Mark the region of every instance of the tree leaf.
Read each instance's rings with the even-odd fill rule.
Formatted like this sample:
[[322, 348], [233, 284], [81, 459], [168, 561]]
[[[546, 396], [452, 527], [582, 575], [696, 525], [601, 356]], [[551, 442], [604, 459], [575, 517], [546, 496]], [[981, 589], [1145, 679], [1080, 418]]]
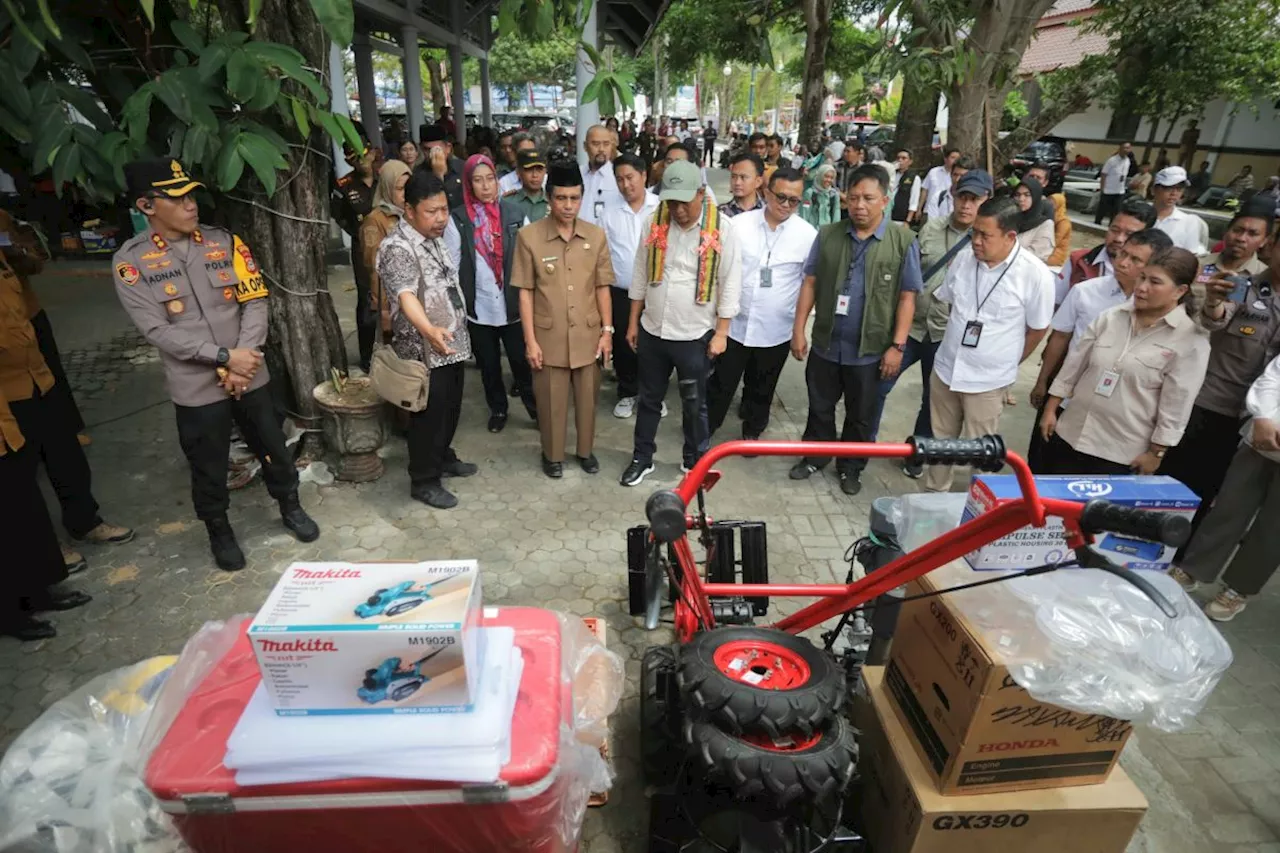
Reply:
[[26, 118], [30, 116], [33, 108], [32, 98], [27, 86], [6, 59], [5, 54], [0, 53], [0, 96], [19, 117]]
[[281, 82], [278, 77], [263, 77], [254, 97], [245, 103], [246, 108], [253, 111], [264, 111], [276, 104], [280, 94]]
[[182, 162], [190, 168], [196, 167], [205, 162], [210, 140], [215, 138], [214, 134], [201, 125], [193, 125], [188, 128], [183, 140], [180, 155]]
[[222, 148], [218, 157], [216, 169], [218, 186], [223, 192], [230, 191], [238, 184], [245, 168], [245, 162], [239, 151], [238, 135], [229, 140], [224, 139]]
[[56, 192], [60, 198], [63, 185], [67, 183], [74, 182], [80, 170], [80, 147], [72, 142], [61, 146], [54, 158], [52, 177]]
[[150, 119], [150, 109], [155, 90], [155, 84], [152, 80], [137, 89], [122, 106], [121, 115], [121, 125], [135, 143], [140, 142], [146, 137], [148, 131]]
[[279, 133], [257, 121], [246, 118], [240, 122], [240, 130], [251, 132], [268, 140], [276, 150], [280, 153], [282, 157], [288, 153], [289, 147], [288, 143]]
[[358, 151], [362, 149], [364, 143], [354, 125], [348, 116], [338, 113], [334, 113], [335, 119], [342, 132], [342, 138], [337, 141], [347, 141], [354, 149]]
[[606, 67], [605, 61], [600, 51], [585, 41], [579, 41], [578, 47], [588, 55], [596, 71], [603, 71]]
[[33, 141], [32, 162], [33, 174], [41, 174], [49, 168], [57, 151], [71, 139], [72, 129], [65, 113], [61, 106], [55, 106], [45, 110], [39, 117], [32, 129]]
[[16, 29], [34, 45], [42, 51], [44, 50], [44, 44], [42, 40], [30, 26], [25, 22], [23, 11], [16, 7], [13, 0], [0, 0], [0, 5], [3, 5]]
[[246, 23], [252, 31], [256, 29], [257, 18], [262, 6], [263, 0], [249, 0], [248, 5], [246, 19]]
[[192, 121], [190, 94], [183, 85], [178, 73], [180, 69], [170, 69], [152, 81], [154, 85], [155, 96], [178, 118], [186, 124]]
[[258, 91], [259, 85], [263, 72], [262, 66], [245, 50], [241, 49], [233, 52], [227, 61], [227, 89], [233, 98], [243, 103], [250, 101]]
[[30, 129], [14, 115], [3, 107], [0, 107], [0, 126], [3, 126], [8, 134], [17, 141], [22, 144], [30, 143], [32, 140]]
[[237, 147], [241, 155], [261, 182], [268, 196], [274, 195], [277, 183], [276, 170], [285, 163], [278, 153], [266, 139], [253, 133], [243, 133], [238, 137]]
[[201, 79], [205, 81], [211, 80], [226, 64], [234, 48], [230, 45], [223, 42], [215, 42], [200, 52], [198, 66]]
[[194, 55], [199, 58], [206, 48], [204, 40], [187, 21], [175, 20], [170, 25], [171, 32], [178, 39], [179, 43]]
[[13, 39], [9, 53], [14, 70], [19, 78], [24, 78], [31, 73], [41, 55], [40, 47], [27, 39]]
[[114, 128], [114, 123], [111, 118], [94, 95], [78, 86], [61, 81], [54, 83], [55, 90], [66, 101], [84, 118], [101, 132], [105, 133]]
[[293, 118], [301, 136], [304, 140], [310, 138], [311, 126], [307, 114], [307, 109], [305, 103], [296, 98], [291, 98], [290, 101]]
[[66, 34], [63, 38], [53, 43], [56, 48], [74, 65], [81, 69], [93, 70], [95, 66], [88, 54], [77, 39], [72, 34]]
[[43, 23], [47, 30], [55, 39], [60, 40], [62, 36], [61, 30], [53, 17], [48, 5], [47, 0], [37, 0], [38, 7]]
[[154, 6], [155, 0], [139, 0], [141, 6], [152, 29], [154, 29], [155, 24], [154, 15]]
[[345, 139], [344, 131], [338, 123], [337, 118], [335, 114], [326, 110], [318, 109], [313, 111], [313, 117], [326, 131], [333, 140], [340, 143]]
[[354, 6], [351, 0], [310, 0], [310, 4], [325, 31], [331, 40], [344, 48], [352, 43], [354, 31]]
[[328, 92], [315, 75], [305, 69], [303, 56], [291, 47], [273, 42], [259, 42], [255, 41], [246, 45], [244, 50], [252, 55], [265, 65], [276, 68], [285, 76], [302, 84], [315, 98], [318, 104], [324, 105], [328, 99]]
[[609, 74], [606, 72], [601, 72], [596, 75], [588, 82], [583, 91], [581, 98], [582, 103], [590, 103], [598, 99], [601, 86], [601, 80]]
[[536, 34], [540, 37], [544, 38], [550, 35], [554, 29], [555, 25], [555, 8], [552, 0], [539, 0], [537, 7], [535, 28]]

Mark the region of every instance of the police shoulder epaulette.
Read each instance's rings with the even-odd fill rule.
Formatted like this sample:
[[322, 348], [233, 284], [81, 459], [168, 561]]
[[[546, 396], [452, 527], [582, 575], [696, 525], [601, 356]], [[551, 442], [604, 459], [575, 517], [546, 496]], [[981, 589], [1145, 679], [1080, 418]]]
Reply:
[[511, 197], [519, 193], [520, 191], [517, 187], [517, 189], [510, 190], [503, 194], [503, 198]]

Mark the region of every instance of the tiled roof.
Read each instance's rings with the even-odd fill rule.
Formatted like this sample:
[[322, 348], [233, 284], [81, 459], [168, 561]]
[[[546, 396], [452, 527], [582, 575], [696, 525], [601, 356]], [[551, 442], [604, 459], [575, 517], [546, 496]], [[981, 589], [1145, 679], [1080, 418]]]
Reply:
[[[1048, 72], [1059, 68], [1072, 67], [1080, 63], [1085, 56], [1105, 52], [1108, 46], [1108, 39], [1102, 34], [1083, 32], [1080, 27], [1067, 24], [1039, 28], [1022, 58], [1018, 71], [1020, 75]], [[1055, 7], [1073, 2], [1080, 3], [1085, 0], [1060, 0]]]
[[1074, 14], [1089, 9], [1094, 6], [1096, 0], [1056, 0], [1052, 7], [1047, 11], [1042, 19], [1042, 23], [1047, 19], [1051, 19], [1059, 16]]

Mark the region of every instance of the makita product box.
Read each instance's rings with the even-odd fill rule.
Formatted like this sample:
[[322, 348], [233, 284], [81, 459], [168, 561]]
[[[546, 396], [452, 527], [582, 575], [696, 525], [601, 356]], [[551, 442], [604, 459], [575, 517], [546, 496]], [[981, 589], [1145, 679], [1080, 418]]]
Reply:
[[[1126, 476], [1104, 477], [1066, 476], [1037, 476], [1035, 481], [1041, 497], [1084, 502], [1100, 498], [1124, 506], [1194, 516], [1200, 502], [1198, 496], [1176, 479], [1166, 476]], [[970, 567], [979, 571], [1004, 571], [1023, 570], [1072, 558], [1064, 540], [1062, 520], [1050, 517], [1044, 527], [1025, 527], [967, 554], [965, 558]], [[1115, 562], [1131, 569], [1167, 570], [1177, 549], [1159, 543], [1108, 533], [1095, 536], [1094, 548]], [[972, 477], [962, 523], [1022, 495], [1015, 476], [979, 474]]]
[[476, 560], [409, 563], [294, 563], [286, 570], [248, 629], [267, 693], [278, 715], [444, 713], [470, 711], [480, 667], [480, 632], [475, 630], [481, 612], [481, 588]]

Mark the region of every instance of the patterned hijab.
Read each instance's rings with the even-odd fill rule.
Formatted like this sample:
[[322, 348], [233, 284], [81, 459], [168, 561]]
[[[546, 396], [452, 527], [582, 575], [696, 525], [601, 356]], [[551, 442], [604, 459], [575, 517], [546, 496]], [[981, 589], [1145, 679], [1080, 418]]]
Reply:
[[464, 205], [468, 219], [474, 227], [476, 251], [483, 257], [493, 274], [499, 289], [503, 287], [504, 250], [500, 210], [497, 198], [487, 203], [479, 201], [473, 193], [472, 178], [478, 166], [487, 166], [497, 176], [493, 161], [483, 154], [475, 154], [468, 158], [464, 166], [463, 185]]

